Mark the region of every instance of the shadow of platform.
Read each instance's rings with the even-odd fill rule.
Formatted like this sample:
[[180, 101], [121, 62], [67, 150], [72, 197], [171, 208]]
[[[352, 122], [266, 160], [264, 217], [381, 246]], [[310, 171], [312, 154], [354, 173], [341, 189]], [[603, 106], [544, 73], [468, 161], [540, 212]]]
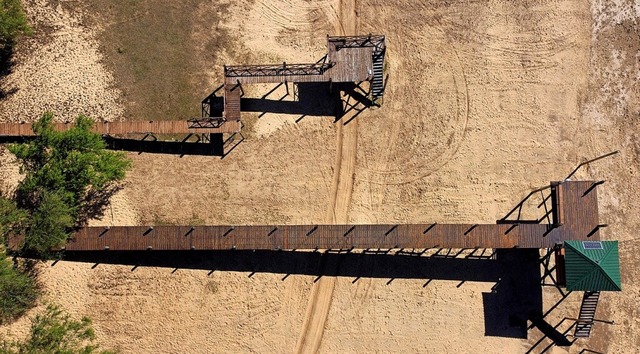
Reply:
[[210, 134], [211, 138], [211, 142], [197, 142], [163, 141], [159, 140], [155, 141], [149, 140], [113, 138], [105, 135], [104, 139], [108, 148], [114, 150], [119, 150], [143, 153], [159, 153], [166, 154], [189, 155], [220, 156], [224, 156], [224, 143], [222, 134]]
[[533, 316], [542, 314], [542, 290], [540, 278], [539, 251], [535, 249], [525, 249], [521, 250], [499, 250], [502, 265], [506, 267], [502, 272], [502, 277], [492, 289], [491, 293], [483, 293], [483, 301], [485, 312], [485, 335], [516, 338], [527, 338], [527, 320]]
[[[275, 85], [273, 89], [259, 98], [241, 97], [241, 112], [252, 112], [264, 114], [269, 113], [297, 115], [303, 117], [334, 117], [336, 121], [342, 117], [346, 111], [357, 105], [361, 111], [374, 105], [368, 98], [368, 94], [355, 83], [306, 82], [293, 83], [293, 88], [283, 95], [278, 97], [273, 93], [284, 84]], [[222, 116], [224, 101], [223, 96], [215, 96], [219, 88], [203, 100], [203, 112], [212, 116]], [[341, 96], [343, 92], [347, 97], [345, 102]]]
[[[168, 251], [124, 252], [107, 251], [95, 252], [65, 252], [64, 259], [71, 261], [129, 265], [135, 268], [141, 266], [164, 267], [175, 269], [199, 269], [213, 271], [249, 272], [251, 276], [256, 273], [268, 273], [285, 274], [283, 281], [290, 274], [312, 275], [316, 277], [329, 276], [355, 278], [354, 283], [360, 278], [424, 279], [426, 288], [432, 280], [451, 280], [460, 281], [459, 287], [466, 281], [496, 283], [491, 293], [483, 294], [485, 314], [485, 335], [492, 336], [527, 338], [526, 320], [533, 314], [542, 314], [542, 294], [537, 250], [497, 250], [494, 258], [477, 259], [412, 255], [397, 255], [373, 253], [270, 251]], [[339, 264], [335, 267], [325, 267], [321, 264]]]
[[[331, 84], [324, 82], [313, 82], [309, 83], [295, 83], [297, 94], [283, 96], [278, 99], [256, 98], [247, 98], [243, 97], [241, 101], [241, 110], [248, 112], [273, 113], [298, 115], [313, 116], [336, 116], [339, 114], [340, 100], [339, 90], [331, 88]], [[285, 100], [285, 98], [294, 98], [294, 100]]]

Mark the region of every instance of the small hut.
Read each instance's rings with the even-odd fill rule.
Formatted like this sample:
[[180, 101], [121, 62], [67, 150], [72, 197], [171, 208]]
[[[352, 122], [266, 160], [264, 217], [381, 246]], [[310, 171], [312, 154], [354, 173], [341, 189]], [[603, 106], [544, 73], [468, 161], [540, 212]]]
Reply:
[[583, 241], [569, 240], [564, 242], [563, 246], [556, 255], [559, 280], [569, 291], [584, 291], [583, 299], [574, 337], [588, 337], [593, 324], [598, 301], [601, 291], [622, 291], [618, 245], [618, 241]]

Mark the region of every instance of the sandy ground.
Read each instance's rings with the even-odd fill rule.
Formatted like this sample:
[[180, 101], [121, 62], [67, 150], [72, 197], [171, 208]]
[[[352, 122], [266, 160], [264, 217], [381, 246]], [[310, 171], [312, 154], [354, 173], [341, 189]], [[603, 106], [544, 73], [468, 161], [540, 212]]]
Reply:
[[[297, 118], [267, 113], [254, 124], [249, 138], [224, 159], [130, 154], [135, 166], [101, 224], [121, 225], [161, 220], [180, 223], [195, 217], [208, 223], [437, 222], [494, 222], [531, 189], [565, 177], [579, 161], [616, 149], [622, 153], [582, 171], [577, 177], [608, 180], [599, 190], [602, 221], [611, 225], [604, 232], [605, 238], [621, 240], [624, 293], [604, 293], [598, 317], [617, 321], [615, 326], [595, 324], [595, 338], [577, 341], [570, 353], [586, 348], [603, 352], [627, 353], [640, 347], [636, 250], [640, 193], [638, 188], [640, 112], [638, 23], [640, 7], [631, 1], [547, 1], [468, 3], [405, 1], [260, 1], [231, 3], [219, 28], [229, 33], [256, 62], [304, 62], [322, 57], [325, 33], [385, 33], [388, 41], [388, 84], [382, 108], [365, 111], [345, 126], [348, 116], [334, 124], [331, 118], [307, 117], [296, 123]], [[541, 335], [532, 329], [528, 340], [484, 336], [482, 293], [490, 291], [491, 283], [434, 280], [424, 287], [424, 279], [407, 280], [331, 278], [275, 274], [153, 268], [60, 262], [43, 266], [42, 279], [48, 297], [73, 313], [92, 316], [101, 342], [126, 353], [153, 352], [525, 352]], [[19, 52], [13, 74], [2, 80], [3, 85], [20, 89], [0, 104], [3, 121], [33, 118], [44, 108], [72, 116], [89, 107], [101, 118], [118, 119], [121, 111], [116, 83], [102, 65], [98, 49], [99, 32], [84, 27], [74, 14], [43, 0], [26, 2], [31, 19], [51, 19], [49, 32], [35, 35]], [[550, 315], [553, 321], [576, 315], [581, 297], [573, 293]], [[246, 59], [223, 49], [211, 67], [211, 77], [220, 78], [221, 65]], [[15, 180], [15, 170], [3, 157], [0, 177]], [[16, 335], [25, 329], [25, 318], [2, 331]], [[553, 290], [545, 289], [545, 308], [551, 307], [559, 298]], [[250, 96], [264, 94], [255, 87], [245, 89]], [[202, 29], [194, 29], [194, 36], [206, 36]], [[46, 76], [44, 83], [31, 79]]]
[[0, 114], [5, 121], [18, 122], [23, 121], [30, 122], [42, 115], [46, 111], [54, 112], [59, 121], [74, 120], [80, 113], [102, 120], [113, 120], [122, 116], [122, 108], [118, 105], [119, 93], [113, 86], [113, 78], [100, 63], [102, 56], [98, 50], [98, 43], [96, 39], [80, 21], [66, 12], [59, 6], [55, 7], [46, 0], [27, 0], [22, 2], [29, 8], [28, 15], [29, 23], [37, 24], [34, 35], [26, 38], [21, 42], [15, 58], [16, 65], [12, 74], [3, 79], [2, 88], [9, 95], [3, 100], [0, 110]]

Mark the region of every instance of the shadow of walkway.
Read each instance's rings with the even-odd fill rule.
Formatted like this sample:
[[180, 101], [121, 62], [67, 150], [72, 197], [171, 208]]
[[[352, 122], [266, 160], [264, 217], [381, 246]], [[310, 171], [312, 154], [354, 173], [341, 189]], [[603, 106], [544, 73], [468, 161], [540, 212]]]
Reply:
[[[424, 288], [433, 280], [450, 280], [459, 281], [458, 288], [468, 281], [496, 283], [490, 293], [482, 294], [485, 313], [485, 335], [492, 336], [527, 338], [527, 319], [534, 315], [542, 315], [542, 295], [540, 276], [538, 250], [517, 249], [496, 251], [494, 257], [477, 259], [433, 256], [429, 257], [416, 254], [346, 253], [332, 252], [258, 251], [159, 251], [137, 252], [66, 252], [64, 259], [70, 261], [130, 265], [134, 271], [139, 266], [163, 267], [175, 269], [198, 269], [214, 271], [250, 272], [249, 277], [256, 273], [269, 273], [284, 274], [283, 281], [291, 274], [297, 274], [315, 276], [317, 281], [321, 276], [329, 276], [353, 278], [353, 284], [360, 278], [378, 278], [397, 279], [425, 279]], [[321, 267], [323, 263], [339, 264], [339, 267]]]

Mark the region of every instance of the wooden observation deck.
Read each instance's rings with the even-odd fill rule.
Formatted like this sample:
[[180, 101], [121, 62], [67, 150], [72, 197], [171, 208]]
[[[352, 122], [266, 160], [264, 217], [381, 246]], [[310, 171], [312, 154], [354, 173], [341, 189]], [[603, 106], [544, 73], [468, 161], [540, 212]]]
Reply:
[[[66, 246], [66, 251], [87, 251], [110, 250], [130, 251], [153, 250], [267, 250], [288, 249], [292, 250], [309, 249], [370, 249], [491, 248], [551, 248], [567, 240], [599, 240], [596, 182], [585, 181], [553, 183], [553, 198], [560, 201], [554, 205], [550, 213], [554, 215], [564, 214], [564, 222], [543, 224], [516, 221], [510, 222], [501, 221], [497, 224], [441, 224], [323, 225], [269, 225], [247, 226], [218, 225], [214, 226], [133, 226], [87, 227], [78, 230]], [[20, 241], [15, 238], [10, 241], [10, 247], [18, 249]]]
[[330, 82], [334, 83], [370, 81], [372, 96], [374, 100], [382, 96], [384, 89], [383, 66], [386, 49], [385, 39], [384, 35], [369, 35], [365, 36], [327, 36], [327, 46], [328, 54], [315, 63], [294, 64], [284, 63], [280, 64], [224, 66], [224, 111], [223, 116], [228, 120], [240, 120], [240, 104], [241, 96], [238, 87], [244, 84], [275, 83]]

